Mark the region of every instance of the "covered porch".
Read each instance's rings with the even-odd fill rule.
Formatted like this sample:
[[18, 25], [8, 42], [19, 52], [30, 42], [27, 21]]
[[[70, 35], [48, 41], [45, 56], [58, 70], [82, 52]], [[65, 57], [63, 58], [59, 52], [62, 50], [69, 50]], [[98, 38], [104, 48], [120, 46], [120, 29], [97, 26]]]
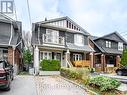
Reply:
[[94, 64], [94, 66], [97, 72], [103, 72], [110, 73], [114, 73], [116, 69], [120, 66], [120, 61], [121, 59], [119, 54], [105, 54], [95, 53]]
[[93, 67], [94, 55], [93, 57], [94, 53], [94, 50], [90, 47], [88, 45], [82, 46], [76, 46], [72, 44], [68, 44], [68, 48], [69, 47], [65, 53], [65, 61], [67, 65], [67, 66], [72, 67]]

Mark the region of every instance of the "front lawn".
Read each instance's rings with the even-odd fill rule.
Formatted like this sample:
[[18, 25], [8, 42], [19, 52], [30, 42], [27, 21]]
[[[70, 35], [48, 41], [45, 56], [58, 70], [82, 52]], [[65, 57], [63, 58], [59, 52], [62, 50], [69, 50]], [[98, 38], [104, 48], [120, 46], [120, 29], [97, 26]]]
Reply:
[[61, 68], [60, 73], [61, 71], [61, 76], [62, 76], [69, 79], [74, 81], [78, 83], [79, 84], [83, 85], [83, 86], [88, 88], [88, 89], [93, 91], [100, 95], [123, 95], [125, 94], [121, 94], [123, 93], [115, 89], [121, 84], [119, 81], [118, 81], [114, 79], [109, 78], [102, 76], [91, 77], [90, 70], [87, 68]]

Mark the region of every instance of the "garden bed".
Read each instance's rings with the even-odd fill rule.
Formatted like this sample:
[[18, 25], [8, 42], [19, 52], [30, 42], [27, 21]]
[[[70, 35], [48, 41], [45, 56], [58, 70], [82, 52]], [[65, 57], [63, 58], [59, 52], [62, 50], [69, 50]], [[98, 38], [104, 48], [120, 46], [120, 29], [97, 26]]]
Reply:
[[[120, 82], [116, 80], [109, 78], [101, 76], [96, 76], [101, 78], [99, 79], [101, 80], [96, 80], [99, 78], [93, 79], [91, 79], [90, 72], [88, 68], [61, 68], [60, 72], [63, 77], [73, 81], [85, 87], [85, 88], [89, 88], [87, 89], [91, 90], [100, 95], [126, 95], [121, 92], [115, 89], [120, 85]], [[103, 90], [102, 89], [100, 90], [100, 84], [99, 86], [95, 84], [92, 84], [93, 81], [93, 83], [98, 83], [98, 81], [102, 81], [99, 83], [103, 82], [101, 85], [102, 86], [104, 85], [105, 86]], [[91, 81], [91, 84], [90, 81], [91, 80], [94, 80], [92, 81]], [[111, 88], [107, 88], [109, 87], [111, 86]], [[91, 94], [89, 95], [93, 95], [95, 94]], [[104, 84], [105, 83], [107, 84]]]

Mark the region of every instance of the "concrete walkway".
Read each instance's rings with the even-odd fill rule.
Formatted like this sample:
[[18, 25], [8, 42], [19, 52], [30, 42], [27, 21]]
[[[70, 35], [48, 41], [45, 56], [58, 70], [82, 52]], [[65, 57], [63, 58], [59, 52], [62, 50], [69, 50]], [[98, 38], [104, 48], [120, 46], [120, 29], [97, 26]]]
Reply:
[[36, 88], [34, 80], [34, 76], [16, 76], [14, 80], [12, 81], [11, 86], [11, 90], [9, 91], [0, 91], [0, 95], [37, 95]]
[[73, 84], [68, 82], [69, 81], [65, 81], [65, 80], [58, 76], [39, 76], [35, 77], [35, 78], [37, 90], [38, 95], [88, 95], [86, 91], [83, 89], [82, 89], [79, 87]]

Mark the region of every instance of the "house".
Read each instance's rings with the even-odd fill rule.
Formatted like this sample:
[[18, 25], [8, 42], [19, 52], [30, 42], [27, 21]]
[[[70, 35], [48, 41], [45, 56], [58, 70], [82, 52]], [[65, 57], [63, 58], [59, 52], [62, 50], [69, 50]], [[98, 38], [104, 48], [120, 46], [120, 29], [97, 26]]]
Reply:
[[44, 59], [46, 59], [53, 60], [51, 59], [60, 60], [61, 62], [61, 67], [69, 67], [81, 65], [81, 64], [76, 63], [76, 61], [80, 63], [84, 62], [84, 64], [87, 63], [91, 64], [92, 67], [93, 63], [93, 54], [94, 50], [93, 49], [89, 44], [89, 33], [76, 23], [68, 17], [60, 17], [62, 18], [58, 18], [49, 20], [45, 19], [45, 21], [44, 21], [33, 23], [32, 28], [32, 43], [34, 54], [34, 63], [35, 71], [39, 71], [39, 62]]
[[100, 37], [90, 37], [90, 43], [91, 47], [93, 47], [95, 51], [94, 56], [94, 66], [96, 69], [100, 69], [100, 71], [106, 71], [106, 67], [117, 67], [121, 64], [119, 64], [120, 62], [120, 58], [124, 49], [127, 48], [127, 42], [118, 32], [114, 32], [112, 33], [111, 33], [107, 35]]
[[0, 16], [0, 60], [8, 60], [8, 62], [14, 66], [14, 72], [17, 73], [18, 69], [19, 69], [21, 64], [22, 64], [22, 28], [21, 24], [22, 26], [21, 22], [17, 21], [16, 21], [1, 13]]

